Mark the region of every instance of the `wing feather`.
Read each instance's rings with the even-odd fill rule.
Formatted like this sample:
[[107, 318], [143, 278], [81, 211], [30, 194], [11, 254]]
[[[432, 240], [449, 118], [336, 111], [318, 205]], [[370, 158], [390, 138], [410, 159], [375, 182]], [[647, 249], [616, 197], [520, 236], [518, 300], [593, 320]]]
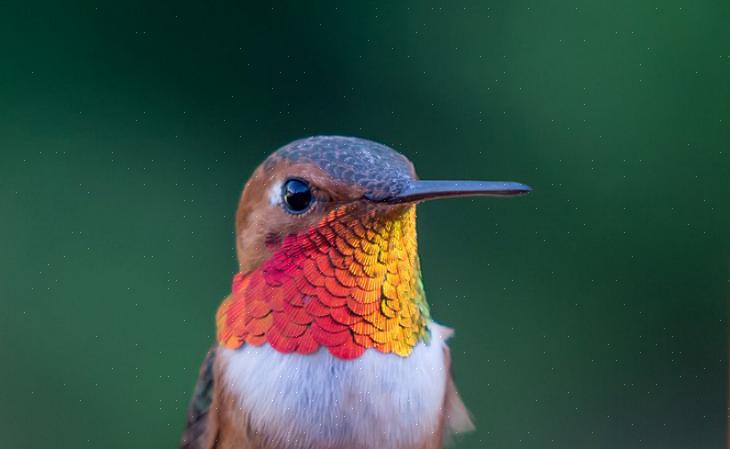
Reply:
[[216, 346], [213, 346], [208, 352], [201, 366], [199, 374], [188, 409], [188, 414], [186, 426], [180, 444], [180, 449], [209, 449], [209, 443], [212, 439], [208, 437], [211, 425], [211, 415], [209, 413], [213, 399], [214, 391], [214, 365], [216, 350]]
[[[443, 444], [447, 444], [454, 435], [472, 431], [475, 429], [471, 416], [463, 402], [459, 394], [454, 381], [451, 366], [451, 357], [449, 347], [443, 342], [445, 367], [448, 375], [443, 410], [444, 409], [442, 438]], [[453, 334], [453, 330], [444, 326], [440, 326], [444, 340], [448, 339]]]

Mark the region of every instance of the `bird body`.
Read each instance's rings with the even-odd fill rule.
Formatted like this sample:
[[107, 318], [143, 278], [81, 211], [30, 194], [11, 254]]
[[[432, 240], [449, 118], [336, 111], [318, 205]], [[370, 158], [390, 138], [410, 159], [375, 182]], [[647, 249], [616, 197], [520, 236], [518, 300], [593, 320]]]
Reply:
[[[431, 322], [432, 344], [419, 343], [408, 357], [380, 354], [376, 351], [367, 351], [355, 360], [339, 359], [324, 349], [310, 355], [280, 353], [268, 345], [256, 346], [249, 345], [239, 350], [224, 349], [219, 353], [223, 387], [231, 397], [229, 414], [237, 417], [232, 427], [250, 429], [246, 435], [236, 436], [230, 447], [353, 449], [379, 448], [386, 449], [417, 448], [428, 449], [441, 447], [445, 425], [463, 430], [470, 425], [465, 409], [445, 410], [444, 403], [450, 382], [443, 328]], [[224, 430], [219, 438], [221, 447], [227, 447], [229, 431]]]
[[450, 357], [446, 341], [452, 331], [432, 322], [422, 283], [417, 247], [415, 204], [429, 198], [466, 195], [510, 195], [524, 193], [530, 188], [514, 183], [419, 181], [411, 164], [405, 157], [383, 145], [361, 139], [338, 137], [315, 137], [294, 142], [273, 153], [253, 174], [242, 193], [236, 220], [237, 249], [240, 271], [233, 279], [231, 294], [223, 301], [216, 316], [218, 342], [203, 365], [191, 406], [182, 447], [199, 449], [438, 449], [450, 434], [471, 429], [471, 422], [450, 375]]

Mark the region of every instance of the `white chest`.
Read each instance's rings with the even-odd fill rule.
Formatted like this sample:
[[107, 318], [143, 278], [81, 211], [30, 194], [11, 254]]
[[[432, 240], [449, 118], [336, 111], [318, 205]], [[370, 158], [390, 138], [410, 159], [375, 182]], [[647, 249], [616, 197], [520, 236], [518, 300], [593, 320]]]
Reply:
[[238, 350], [221, 349], [219, 353], [227, 367], [223, 378], [226, 382], [225, 388], [239, 396], [242, 408], [248, 412], [253, 430], [283, 443], [282, 447], [305, 447], [328, 448], [334, 447], [391, 449], [421, 445], [424, 440], [432, 440], [439, 427], [448, 373], [444, 358], [444, 339], [440, 327], [431, 322], [432, 341], [429, 346], [419, 342], [409, 357], [404, 358], [371, 350], [366, 351], [359, 359], [347, 361], [334, 358], [324, 348], [312, 355], [282, 354], [265, 345], [260, 347], [246, 346]]

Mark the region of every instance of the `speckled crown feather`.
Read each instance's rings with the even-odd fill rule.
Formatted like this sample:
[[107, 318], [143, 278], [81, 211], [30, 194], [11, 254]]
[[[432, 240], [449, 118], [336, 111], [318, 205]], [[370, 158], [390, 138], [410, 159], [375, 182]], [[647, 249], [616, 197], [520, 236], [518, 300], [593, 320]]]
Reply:
[[291, 160], [315, 163], [335, 180], [362, 187], [369, 198], [380, 199], [398, 193], [416, 178], [414, 169], [411, 163], [406, 157], [389, 147], [366, 139], [336, 136], [316, 136], [295, 141], [275, 151], [265, 164], [271, 164], [279, 157]]

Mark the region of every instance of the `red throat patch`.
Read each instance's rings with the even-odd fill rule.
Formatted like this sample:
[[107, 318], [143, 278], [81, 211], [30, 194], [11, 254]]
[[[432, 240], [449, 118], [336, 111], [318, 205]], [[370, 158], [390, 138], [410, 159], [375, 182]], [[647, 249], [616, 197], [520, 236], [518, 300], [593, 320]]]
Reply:
[[368, 348], [407, 357], [418, 342], [429, 338], [427, 327], [429, 312], [421, 281], [416, 239], [415, 206], [385, 212], [374, 210], [355, 214], [352, 206], [345, 206], [332, 211], [311, 229], [286, 237], [277, 251], [259, 267], [249, 273], [239, 273], [234, 277], [231, 295], [221, 304], [216, 317], [218, 342], [227, 348], [238, 348], [244, 344], [259, 346], [268, 343], [279, 352], [309, 354], [324, 346], [336, 357], [346, 359], [358, 358]]

